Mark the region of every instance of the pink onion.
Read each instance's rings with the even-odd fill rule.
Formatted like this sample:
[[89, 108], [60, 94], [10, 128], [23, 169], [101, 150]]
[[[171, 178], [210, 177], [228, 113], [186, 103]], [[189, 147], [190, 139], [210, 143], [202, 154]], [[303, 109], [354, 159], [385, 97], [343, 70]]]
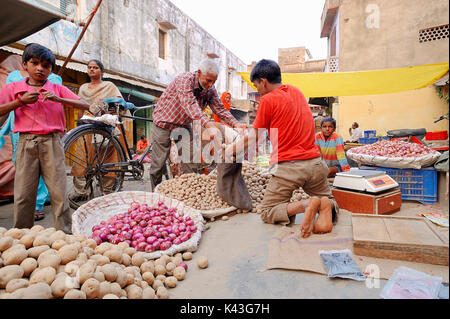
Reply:
[[161, 250], [165, 250], [171, 247], [172, 245], [173, 244], [167, 241], [166, 241], [162, 243], [161, 242], [160, 248]]
[[98, 236], [92, 236], [94, 237], [89, 237], [95, 240], [97, 244], [98, 245], [99, 245], [103, 242], [101, 238]]
[[145, 237], [144, 236], [142, 233], [138, 232], [136, 233], [132, 236], [133, 241], [134, 240], [136, 240], [141, 237]]
[[195, 226], [189, 226], [188, 230], [189, 229], [192, 233], [195, 233], [197, 231], [197, 227]]
[[146, 253], [153, 252], [154, 251], [154, 247], [153, 249], [152, 245], [148, 245], [145, 247], [145, 251]]
[[137, 250], [140, 251], [144, 251], [147, 246], [148, 245], [144, 242], [139, 242], [137, 246]]
[[180, 266], [184, 268], [185, 268], [186, 272], [188, 268], [188, 267], [186, 263], [182, 262], [180, 263], [176, 266]]
[[159, 250], [160, 246], [160, 243], [156, 241], [157, 242], [154, 242], [151, 246], [153, 250], [154, 248], [154, 252], [156, 250]]
[[143, 234], [145, 237], [149, 237], [153, 235], [154, 234], [154, 230], [151, 228], [146, 228], [143, 233]]
[[176, 237], [177, 239], [177, 235], [175, 233], [171, 233], [168, 235], [168, 239], [169, 238], [173, 241]]
[[193, 226], [194, 225], [194, 221], [193, 220], [189, 220], [184, 223], [188, 226]]

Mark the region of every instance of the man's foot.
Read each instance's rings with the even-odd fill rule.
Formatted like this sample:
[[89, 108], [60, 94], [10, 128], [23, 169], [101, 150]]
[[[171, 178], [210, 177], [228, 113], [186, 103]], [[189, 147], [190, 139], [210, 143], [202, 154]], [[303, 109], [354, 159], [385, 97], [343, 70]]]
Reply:
[[34, 220], [37, 221], [44, 219], [45, 215], [43, 211], [41, 210], [35, 210], [34, 215]]
[[320, 234], [328, 233], [331, 232], [333, 226], [332, 221], [332, 213], [333, 205], [329, 198], [325, 197], [322, 197], [320, 201], [321, 201], [318, 219], [317, 220], [314, 226], [313, 233]]
[[321, 204], [321, 200], [317, 197], [312, 197], [311, 196], [309, 205], [306, 209], [304, 215], [301, 226], [301, 237], [305, 238], [309, 237], [314, 228], [314, 222], [316, 214], [317, 213], [319, 209]]

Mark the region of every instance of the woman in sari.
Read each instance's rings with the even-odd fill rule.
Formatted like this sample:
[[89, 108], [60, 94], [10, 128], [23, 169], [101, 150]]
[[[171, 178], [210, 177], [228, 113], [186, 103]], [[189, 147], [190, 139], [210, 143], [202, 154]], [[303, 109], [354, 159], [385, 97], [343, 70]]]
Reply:
[[[223, 92], [220, 98], [225, 108], [229, 111], [231, 106], [231, 100], [232, 98], [230, 93], [228, 92]], [[214, 113], [213, 116], [215, 122], [224, 124], [218, 116]]]
[[[90, 105], [89, 112], [78, 111], [78, 119], [87, 113], [94, 116], [100, 116], [106, 112], [103, 106], [103, 101], [108, 98], [114, 97], [118, 97], [122, 98], [122, 95], [113, 82], [103, 80], [104, 65], [98, 60], [94, 59], [88, 62], [88, 74], [90, 81], [80, 86], [78, 94], [79, 97], [87, 101]], [[72, 167], [72, 171], [74, 187], [74, 194], [70, 195], [71, 200], [77, 202], [88, 199], [88, 191], [85, 186], [86, 182], [84, 177], [85, 168], [75, 163]], [[104, 192], [108, 193], [112, 191], [115, 182], [114, 173], [110, 173], [103, 177], [103, 186]], [[87, 150], [81, 146], [75, 150], [80, 158], [84, 158], [87, 152], [93, 154], [94, 150], [94, 145], [90, 144]], [[108, 153], [105, 157], [105, 162], [113, 162], [118, 160], [117, 154]], [[130, 122], [123, 121], [126, 128], [130, 126]], [[120, 137], [123, 144], [123, 136]]]

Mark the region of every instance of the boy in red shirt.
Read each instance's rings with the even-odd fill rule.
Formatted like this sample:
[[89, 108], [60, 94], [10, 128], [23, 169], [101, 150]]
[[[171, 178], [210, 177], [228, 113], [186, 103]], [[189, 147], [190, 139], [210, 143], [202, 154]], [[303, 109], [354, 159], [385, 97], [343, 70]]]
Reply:
[[63, 105], [88, 110], [89, 104], [81, 99], [67, 88], [61, 85], [54, 84], [47, 80], [55, 65], [55, 57], [49, 49], [40, 45], [36, 45], [24, 52], [23, 61], [23, 66], [29, 75], [25, 80], [8, 84], [0, 92], [0, 117], [14, 110], [15, 116], [14, 133], [19, 133], [19, 139], [15, 162], [16, 170], [14, 182], [14, 228], [31, 228], [34, 224], [34, 213], [37, 189], [40, 173], [49, 191], [55, 228], [70, 234], [72, 221], [70, 211], [66, 199], [66, 184], [65, 157], [60, 135], [64, 133], [65, 123]]
[[[257, 129], [267, 129], [273, 148], [270, 163], [272, 176], [267, 186], [263, 201], [261, 206], [262, 210], [261, 217], [264, 222], [269, 223], [281, 222], [287, 225], [290, 221], [290, 217], [300, 213], [305, 213], [301, 226], [301, 237], [308, 237], [312, 233], [326, 233], [331, 231], [333, 224], [336, 220], [338, 208], [333, 198], [327, 177], [328, 173], [328, 168], [315, 144], [315, 127], [311, 111], [306, 100], [301, 91], [292, 86], [281, 84], [281, 72], [277, 63], [270, 60], [260, 60], [251, 72], [251, 80], [261, 95], [262, 95], [253, 128], [244, 140], [244, 147], [248, 147], [248, 141], [253, 140], [258, 134]], [[300, 187], [312, 198], [297, 202], [289, 203], [292, 193]], [[228, 147], [225, 154], [227, 158], [236, 152], [236, 147]], [[317, 222], [314, 220], [318, 212]]]

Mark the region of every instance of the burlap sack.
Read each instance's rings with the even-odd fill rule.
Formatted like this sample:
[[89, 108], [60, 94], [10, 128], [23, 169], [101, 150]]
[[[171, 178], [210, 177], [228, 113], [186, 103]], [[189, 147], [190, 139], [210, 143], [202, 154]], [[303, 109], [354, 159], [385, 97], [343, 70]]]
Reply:
[[222, 163], [217, 165], [217, 192], [221, 198], [229, 204], [235, 207], [242, 209], [251, 210], [252, 208], [252, 199], [250, 195], [245, 182], [243, 178], [241, 173], [242, 169], [242, 163]]

